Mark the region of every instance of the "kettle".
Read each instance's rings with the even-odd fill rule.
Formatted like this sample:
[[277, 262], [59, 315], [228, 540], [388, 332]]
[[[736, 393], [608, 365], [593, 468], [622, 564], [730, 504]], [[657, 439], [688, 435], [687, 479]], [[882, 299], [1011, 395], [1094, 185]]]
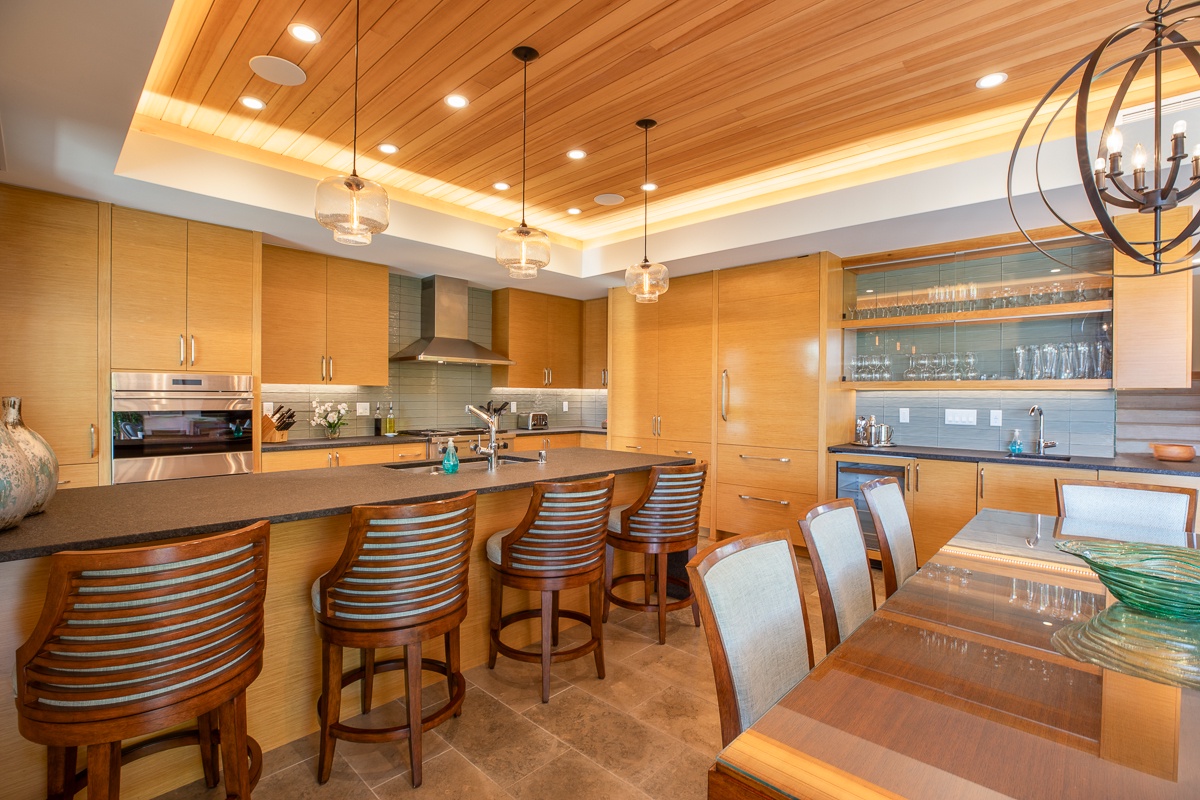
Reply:
[[873, 423], [868, 426], [868, 444], [873, 447], [888, 446], [892, 446], [891, 440], [894, 432], [892, 426], [882, 423]]

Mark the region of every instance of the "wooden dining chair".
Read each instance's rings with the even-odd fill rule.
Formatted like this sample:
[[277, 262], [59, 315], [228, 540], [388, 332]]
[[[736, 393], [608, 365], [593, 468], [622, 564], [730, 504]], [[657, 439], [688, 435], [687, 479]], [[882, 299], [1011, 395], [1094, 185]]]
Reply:
[[864, 483], [860, 488], [869, 509], [879, 541], [885, 588], [885, 599], [895, 593], [918, 569], [915, 542], [902, 490], [897, 479], [893, 477], [884, 477]]
[[814, 570], [822, 611], [822, 618], [827, 652], [831, 651], [874, 613], [876, 602], [868, 558], [856, 509], [852, 500], [843, 498], [814, 506], [799, 523]]
[[[610, 603], [632, 610], [657, 614], [659, 644], [666, 643], [666, 618], [668, 612], [692, 607], [695, 626], [700, 627], [700, 617], [694, 602], [694, 595], [686, 582], [667, 576], [667, 562], [669, 553], [684, 552], [694, 556], [698, 543], [700, 514], [707, 464], [702, 461], [693, 465], [653, 466], [643, 495], [632, 504], [613, 507], [609, 515], [606, 556], [604, 621], [607, 621]], [[614, 557], [616, 549], [643, 555], [644, 570], [620, 576], [614, 576]], [[645, 601], [640, 603], [620, 597], [613, 592], [614, 587], [628, 583], [643, 583]], [[668, 581], [688, 591], [685, 597], [672, 601], [667, 596]]]
[[1058, 515], [1067, 519], [1092, 520], [1112, 526], [1128, 525], [1132, 528], [1161, 528], [1194, 534], [1198, 491], [1191, 488], [1093, 480], [1056, 479]]
[[[172, 747], [198, 744], [206, 785], [216, 787], [223, 767], [226, 798], [248, 800], [261, 771], [261, 748], [247, 733], [245, 690], [261, 672], [264, 640], [263, 605], [266, 588], [269, 523], [265, 521], [234, 531], [172, 544], [114, 550], [57, 553], [52, 555], [45, 603], [34, 631], [16, 653], [15, 685], [18, 729], [26, 739], [48, 747], [48, 798], [70, 799], [86, 785], [89, 800], [114, 800], [119, 797], [121, 765]], [[75, 773], [78, 747], [86, 747], [86, 773]], [[166, 731], [194, 719], [196, 729]], [[122, 748], [122, 741], [137, 738], [138, 742]]]
[[[322, 650], [322, 693], [318, 705], [321, 732], [317, 781], [323, 785], [330, 779], [337, 739], [366, 744], [408, 739], [412, 787], [422, 783], [423, 733], [460, 713], [466, 689], [459, 658], [459, 627], [467, 613], [468, 571], [475, 524], [476, 493], [470, 492], [445, 500], [389, 506], [354, 506], [346, 543], [337, 563], [312, 586], [312, 603]], [[382, 728], [355, 727], [340, 721], [342, 688], [361, 680], [360, 705], [363, 715], [372, 709], [374, 676], [394, 669], [404, 671], [407, 714], [406, 724]], [[428, 713], [422, 707], [423, 670], [446, 676], [449, 699]], [[423, 642], [442, 637], [446, 659], [440, 661], [422, 656]], [[343, 673], [343, 652], [345, 647], [360, 649], [361, 667]], [[376, 662], [375, 650], [403, 646], [403, 656]]]
[[803, 589], [791, 542], [785, 530], [740, 536], [715, 543], [696, 555], [687, 566], [706, 636], [718, 694], [723, 746], [729, 745], [741, 732], [752, 725], [812, 669], [814, 660]]
[[[616, 476], [609, 474], [602, 478], [565, 482], [542, 482], [534, 484], [532, 500], [520, 525], [494, 533], [486, 542], [486, 552], [492, 571], [489, 652], [489, 668], [494, 668], [498, 653], [519, 661], [541, 664], [541, 702], [549, 703], [550, 664], [594, 654], [598, 678], [605, 678], [602, 622], [605, 563], [605, 541]], [[540, 652], [530, 652], [510, 646], [500, 639], [503, 628], [526, 619], [540, 619], [541, 632]], [[556, 651], [560, 616], [588, 624], [591, 634], [588, 640], [572, 648]], [[541, 593], [541, 607], [502, 614], [503, 588], [507, 587]], [[586, 586], [589, 590], [589, 612], [559, 609], [559, 591]]]

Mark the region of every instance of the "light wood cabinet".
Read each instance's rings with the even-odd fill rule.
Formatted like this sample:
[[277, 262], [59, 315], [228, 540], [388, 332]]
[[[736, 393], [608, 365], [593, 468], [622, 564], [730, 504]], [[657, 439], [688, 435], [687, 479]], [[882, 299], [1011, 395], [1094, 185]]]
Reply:
[[544, 449], [553, 449], [575, 447], [580, 447], [580, 433], [561, 433], [557, 434], [516, 436], [514, 450], [518, 452], [534, 452]]
[[1144, 484], [1158, 486], [1169, 486], [1195, 489], [1200, 491], [1200, 476], [1194, 475], [1168, 475], [1149, 473], [1141, 473], [1107, 470], [1098, 470], [1098, 480], [1107, 481]]
[[[283, 450], [267, 451], [262, 454], [262, 472], [271, 472], [391, 463], [397, 459], [394, 447], [409, 447], [405, 445], [370, 445], [339, 448], [335, 445], [330, 447], [300, 450]], [[425, 453], [424, 444], [419, 444], [422, 459]]]
[[725, 444], [718, 444], [716, 460], [717, 490], [717, 526], [720, 530], [735, 533], [751, 533], [774, 529], [761, 527], [769, 519], [774, 527], [788, 530], [795, 544], [804, 546], [797, 522], [817, 500], [817, 467], [818, 455], [815, 451]]
[[94, 463], [78, 464], [60, 465], [59, 474], [58, 489], [63, 490], [99, 486], [99, 465]]
[[1003, 464], [987, 463], [978, 465], [978, 496], [977, 507], [1052, 515], [1057, 515], [1057, 500], [1055, 478], [1086, 480], [1097, 480], [1097, 470], [1034, 466], [1026, 464]]
[[[658, 409], [659, 364], [658, 335], [659, 304], [638, 304], [622, 288], [610, 291], [611, 337], [613, 356], [608, 394], [609, 431], [612, 443], [610, 450], [626, 449], [625, 439], [640, 439], [653, 443]], [[655, 452], [652, 443], [646, 452]]]
[[[0, 350], [0, 395], [21, 396], [23, 421], [49, 441], [73, 486], [81, 484], [89, 469], [91, 486], [96, 483], [100, 438], [108, 427], [100, 406], [106, 405], [107, 393], [100, 395], [98, 333], [99, 308], [98, 296], [99, 258], [101, 245], [100, 204], [0, 184], [0, 317], [4, 330], [4, 343]], [[69, 465], [91, 465], [78, 474]]]
[[607, 297], [584, 301], [582, 307], [582, 360], [581, 387], [587, 389], [600, 389], [608, 387], [608, 299]]
[[120, 370], [201, 371], [250, 373], [252, 364], [255, 237], [253, 233], [114, 206], [111, 227], [112, 313], [112, 368]]
[[501, 289], [492, 293], [493, 350], [516, 362], [513, 366], [492, 366], [493, 385], [505, 387], [529, 387], [580, 388], [582, 356], [581, 336], [583, 304], [577, 300], [514, 289]]
[[426, 458], [427, 452], [427, 445], [423, 442], [413, 442], [393, 445], [392, 457], [394, 461], [415, 460], [421, 460]]
[[262, 341], [262, 379], [263, 383], [357, 385], [388, 385], [388, 274], [385, 266], [336, 258], [285, 248], [269, 246], [263, 248]]
[[907, 493], [918, 565], [922, 565], [966, 525], [977, 514], [977, 478], [978, 464], [971, 462], [960, 462], [924, 459], [917, 459], [912, 462], [911, 476], [912, 486]]
[[604, 434], [581, 433], [580, 436], [580, 446], [595, 449], [608, 449], [608, 437]]

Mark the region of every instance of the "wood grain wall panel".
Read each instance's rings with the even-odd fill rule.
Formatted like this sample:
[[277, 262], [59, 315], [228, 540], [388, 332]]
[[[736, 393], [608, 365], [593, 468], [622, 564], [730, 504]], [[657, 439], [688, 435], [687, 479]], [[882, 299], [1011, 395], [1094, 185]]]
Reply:
[[712, 435], [712, 373], [714, 274], [710, 272], [671, 280], [669, 291], [658, 300], [658, 414], [661, 420], [658, 435], [669, 439], [698, 442], [710, 442]]
[[113, 207], [112, 212], [112, 355], [112, 368], [116, 370], [182, 371], [186, 363], [188, 221], [132, 209]]
[[611, 290], [609, 296], [611, 349], [613, 353], [609, 389], [609, 431], [613, 441], [609, 449], [616, 449], [616, 438], [654, 439], [654, 421], [658, 407], [658, 373], [660, 366], [658, 346], [658, 304], [639, 304], [622, 288]]

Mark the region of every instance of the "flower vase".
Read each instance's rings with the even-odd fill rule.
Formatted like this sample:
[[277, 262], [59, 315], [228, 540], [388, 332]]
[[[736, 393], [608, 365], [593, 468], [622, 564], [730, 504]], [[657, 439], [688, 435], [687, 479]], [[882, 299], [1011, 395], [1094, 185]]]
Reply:
[[36, 497], [36, 482], [34, 470], [17, 439], [6, 425], [0, 424], [0, 531], [17, 526], [33, 507]]
[[325, 430], [325, 435], [327, 439], [338, 439], [340, 435], [340, 428], [330, 428], [326, 427]]
[[28, 515], [43, 512], [57, 490], [59, 472], [59, 464], [56, 454], [43, 437], [25, 425], [21, 416], [21, 399], [17, 397], [4, 397], [0, 404], [0, 419], [21, 448], [34, 472], [36, 490], [34, 504]]

